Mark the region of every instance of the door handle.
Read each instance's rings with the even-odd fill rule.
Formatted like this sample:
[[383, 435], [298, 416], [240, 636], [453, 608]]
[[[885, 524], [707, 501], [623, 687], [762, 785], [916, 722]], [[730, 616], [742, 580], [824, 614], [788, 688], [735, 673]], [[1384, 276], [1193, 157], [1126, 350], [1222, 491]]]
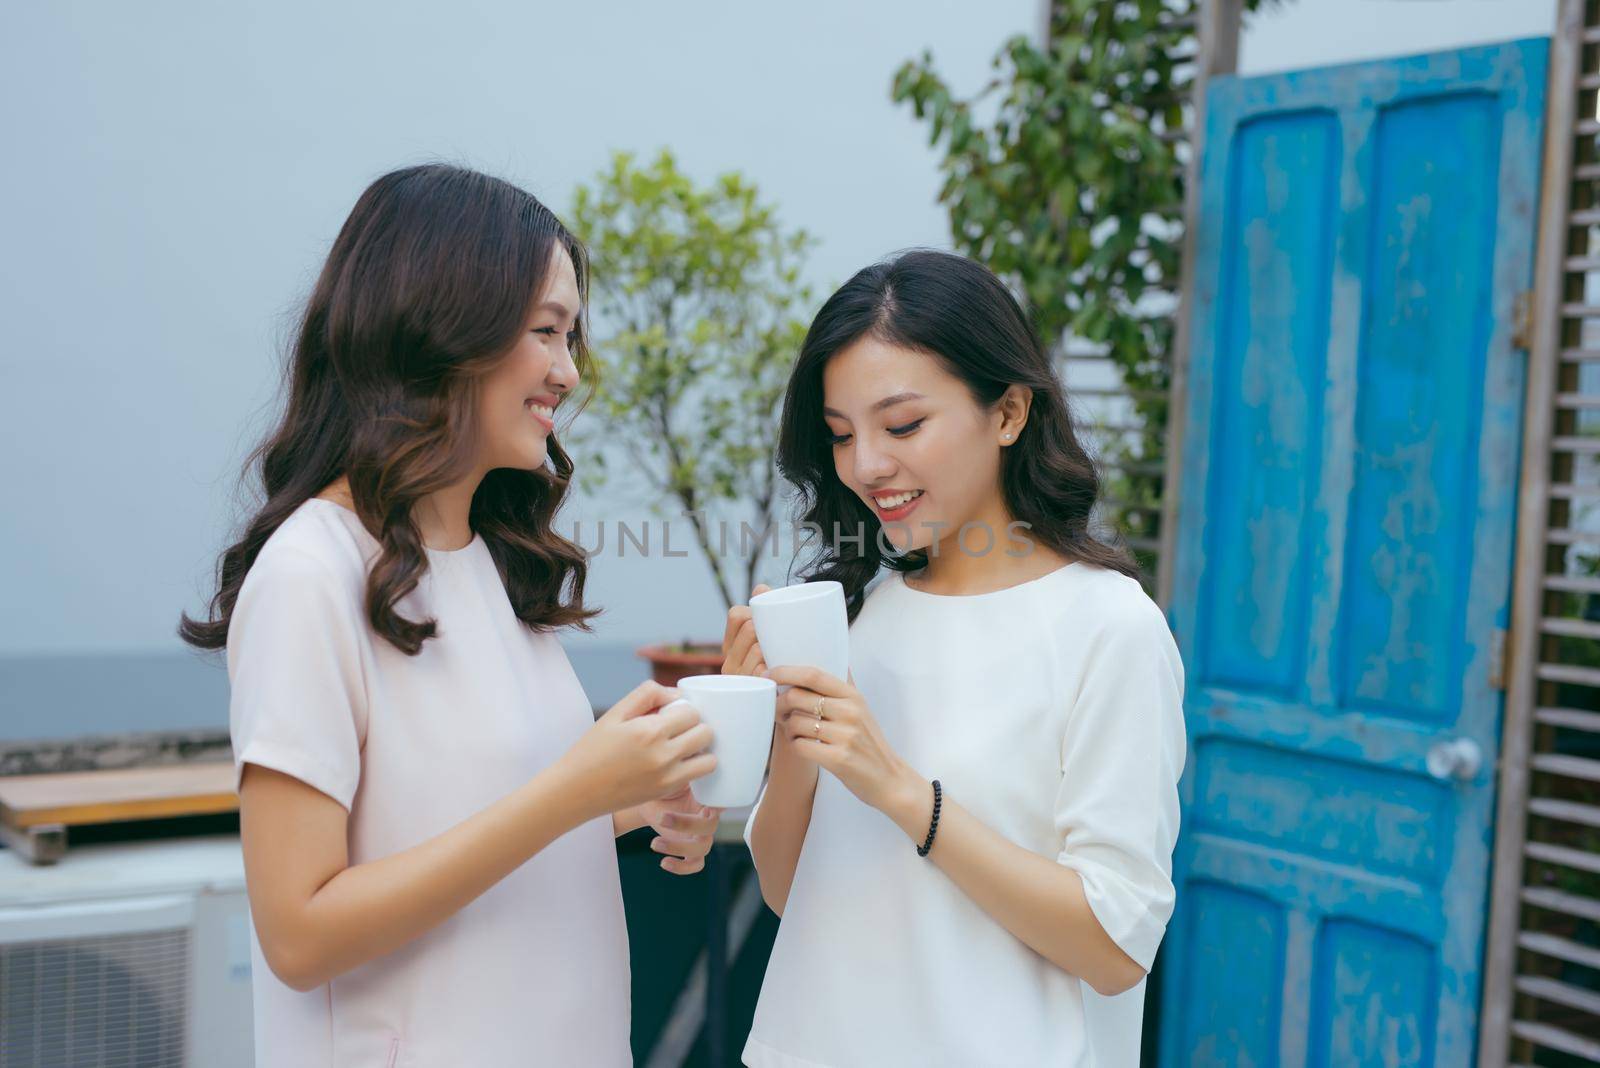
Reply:
[[1429, 750], [1426, 757], [1427, 769], [1434, 778], [1444, 781], [1470, 781], [1476, 777], [1483, 764], [1482, 750], [1472, 739], [1461, 737], [1435, 743]]

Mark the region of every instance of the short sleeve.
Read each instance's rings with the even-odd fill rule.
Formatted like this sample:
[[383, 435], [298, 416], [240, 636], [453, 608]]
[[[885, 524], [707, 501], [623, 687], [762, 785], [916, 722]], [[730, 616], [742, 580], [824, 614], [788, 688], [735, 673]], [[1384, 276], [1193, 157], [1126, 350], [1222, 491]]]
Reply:
[[295, 777], [350, 809], [359, 783], [361, 752], [366, 730], [366, 700], [360, 649], [364, 627], [332, 568], [311, 555], [291, 548], [260, 556], [245, 581], [230, 621], [227, 650], [230, 685], [230, 727], [237, 782], [248, 762]]
[[1062, 840], [1059, 862], [1080, 874], [1090, 908], [1109, 937], [1147, 972], [1151, 966], [1176, 900], [1170, 871], [1180, 817], [1178, 784], [1185, 758], [1186, 742], [1182, 714], [1183, 666], [1162, 612], [1141, 591], [1137, 603], [1115, 609], [1083, 656], [1083, 673], [1063, 737], [1061, 779], [1054, 807], [1056, 829]]

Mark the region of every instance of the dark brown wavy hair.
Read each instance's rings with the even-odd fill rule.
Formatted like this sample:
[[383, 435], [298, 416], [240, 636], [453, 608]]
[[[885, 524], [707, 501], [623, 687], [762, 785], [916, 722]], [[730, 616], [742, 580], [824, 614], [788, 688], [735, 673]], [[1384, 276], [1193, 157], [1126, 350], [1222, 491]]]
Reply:
[[829, 298], [812, 322], [789, 380], [782, 415], [777, 458], [780, 471], [799, 490], [803, 524], [821, 532], [816, 555], [802, 569], [805, 581], [836, 580], [843, 584], [850, 619], [861, 610], [865, 588], [882, 567], [909, 573], [927, 565], [927, 550], [888, 555], [880, 549], [878, 516], [836, 476], [831, 433], [823, 420], [823, 370], [833, 356], [866, 336], [933, 356], [966, 385], [978, 405], [991, 410], [1013, 383], [1033, 393], [1029, 416], [1018, 442], [1002, 451], [1002, 493], [1012, 519], [1029, 523], [1031, 536], [1065, 557], [1138, 577], [1138, 566], [1126, 549], [1098, 540], [1088, 525], [1101, 483], [1095, 464], [1079, 442], [1060, 381], [1025, 313], [1003, 283], [988, 268], [958, 255], [920, 249], [862, 269]]
[[[180, 618], [179, 635], [202, 650], [223, 648], [240, 589], [265, 542], [298, 507], [346, 475], [357, 514], [382, 547], [368, 574], [364, 609], [373, 631], [411, 656], [436, 632], [435, 620], [408, 620], [395, 609], [429, 566], [412, 508], [420, 499], [469, 476], [478, 446], [476, 407], [480, 379], [515, 345], [545, 284], [558, 246], [570, 254], [587, 305], [587, 262], [581, 243], [532, 195], [503, 180], [455, 166], [429, 163], [380, 176], [363, 192], [339, 233], [304, 310], [287, 369], [286, 404], [278, 427], [250, 457], [245, 476], [258, 471], [264, 502], [220, 560], [208, 619]], [[586, 625], [597, 612], [582, 605], [587, 559], [581, 547], [554, 532], [553, 519], [570, 483], [573, 463], [552, 434], [546, 464], [537, 470], [496, 469], [483, 478], [470, 507], [470, 526], [487, 543], [517, 618], [536, 630]], [[581, 315], [572, 353], [583, 383], [593, 384]]]

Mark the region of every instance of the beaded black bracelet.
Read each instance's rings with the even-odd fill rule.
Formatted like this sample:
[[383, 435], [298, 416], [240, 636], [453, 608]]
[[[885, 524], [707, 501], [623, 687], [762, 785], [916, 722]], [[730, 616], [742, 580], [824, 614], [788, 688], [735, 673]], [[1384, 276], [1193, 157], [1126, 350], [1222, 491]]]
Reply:
[[932, 782], [934, 800], [929, 830], [924, 843], [917, 848], [918, 855], [924, 857], [928, 856], [934, 841], [938, 826], [942, 801], [942, 793], [940, 781], [935, 778]]

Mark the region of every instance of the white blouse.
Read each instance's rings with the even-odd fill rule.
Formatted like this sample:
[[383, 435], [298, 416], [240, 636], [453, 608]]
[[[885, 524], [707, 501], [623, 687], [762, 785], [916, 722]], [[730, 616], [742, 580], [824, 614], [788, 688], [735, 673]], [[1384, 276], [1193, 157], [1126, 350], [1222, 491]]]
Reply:
[[[1140, 966], [1149, 969], [1175, 903], [1170, 864], [1179, 825], [1178, 781], [1185, 759], [1182, 664], [1165, 619], [1135, 580], [1091, 564], [1073, 563], [1038, 579], [985, 595], [945, 596], [914, 590], [895, 573], [871, 593], [851, 629], [851, 673], [897, 754], [995, 833], [1079, 872], [1090, 907], [1108, 934]], [[824, 771], [743, 1057], [754, 1068], [890, 1068], [900, 1065], [1131, 1067], [1138, 1063], [1145, 984], [1107, 998], [1027, 947], [975, 904], [883, 814], [863, 804]]]

